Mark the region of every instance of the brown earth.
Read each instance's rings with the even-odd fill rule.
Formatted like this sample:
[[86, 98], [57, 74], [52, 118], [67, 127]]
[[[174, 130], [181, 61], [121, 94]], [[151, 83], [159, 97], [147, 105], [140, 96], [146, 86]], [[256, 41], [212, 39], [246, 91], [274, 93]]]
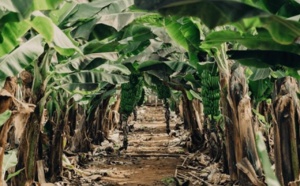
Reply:
[[[138, 122], [130, 121], [129, 124], [133, 124], [133, 128], [129, 135], [129, 145], [127, 151], [123, 151], [119, 154], [116, 149], [118, 149], [122, 141], [122, 134], [119, 135], [117, 130], [112, 133], [111, 138], [115, 143], [114, 145], [108, 141], [104, 142], [102, 146], [92, 154], [84, 156], [78, 160], [80, 166], [77, 171], [78, 177], [74, 177], [74, 174], [71, 170], [69, 173], [65, 172], [65, 184], [70, 185], [109, 185], [140, 186], [153, 186], [176, 185], [174, 177], [176, 168], [177, 166], [182, 164], [186, 156], [186, 153], [183, 147], [183, 142], [178, 135], [179, 131], [177, 131], [177, 137], [166, 134], [166, 130], [163, 107], [144, 107], [139, 109], [138, 116]], [[178, 120], [173, 119], [171, 122], [171, 128], [172, 130]], [[104, 149], [108, 147], [111, 148], [113, 152], [109, 153]]]
[[[129, 146], [126, 152], [122, 152], [121, 157], [115, 157], [109, 160], [110, 163], [103, 165], [98, 165], [100, 169], [110, 172], [109, 176], [102, 177], [102, 181], [107, 181], [108, 184], [116, 185], [141, 186], [148, 186], [172, 185], [173, 179], [177, 165], [181, 164], [183, 162], [184, 150], [182, 147], [178, 147], [174, 142], [175, 137], [172, 137], [165, 133], [166, 127], [164, 121], [164, 112], [162, 107], [154, 108], [156, 107], [147, 107], [144, 113], [139, 112], [139, 117], [143, 121], [136, 122], [134, 125], [134, 131], [129, 134]], [[174, 127], [175, 123], [171, 123], [171, 128]], [[115, 163], [109, 164], [113, 162]]]
[[175, 116], [172, 116], [171, 123], [171, 134], [167, 136], [164, 120], [164, 111], [162, 107], [141, 107], [138, 112], [138, 121], [129, 121], [129, 125], [133, 126], [129, 135], [129, 145], [127, 151], [118, 152], [118, 150], [122, 143], [122, 133], [118, 130], [111, 131], [110, 139], [103, 142], [101, 146], [95, 146], [94, 151], [89, 153], [75, 154], [65, 159], [65, 170], [62, 179], [63, 181], [55, 183], [55, 185], [90, 186], [164, 186], [177, 186], [226, 185], [234, 185], [239, 184], [230, 182], [230, 177], [222, 172], [222, 162], [215, 162], [210, 158], [207, 150], [198, 151], [194, 153], [188, 153], [184, 148], [188, 142], [188, 132], [183, 130], [181, 124], [178, 130], [174, 130], [176, 124], [181, 123], [181, 120]]

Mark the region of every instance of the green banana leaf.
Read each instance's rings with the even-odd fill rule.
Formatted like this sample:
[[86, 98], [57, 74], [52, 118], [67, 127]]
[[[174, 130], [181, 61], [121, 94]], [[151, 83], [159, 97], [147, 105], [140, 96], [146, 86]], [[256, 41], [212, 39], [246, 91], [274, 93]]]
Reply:
[[[33, 0], [33, 4], [34, 10], [52, 10], [58, 8], [58, 6], [64, 1], [62, 0]], [[26, 2], [28, 0], [24, 1]]]
[[106, 14], [99, 16], [99, 17], [96, 22], [96, 24], [104, 24], [112, 27], [119, 31], [134, 21], [135, 19], [140, 17], [146, 13], [140, 12], [124, 12], [124, 13]]
[[190, 19], [192, 18], [180, 18], [174, 17], [169, 19], [165, 19], [165, 27], [167, 32], [172, 39], [177, 43], [188, 51], [189, 50], [189, 46], [191, 43], [194, 47], [198, 48], [198, 47], [200, 43], [200, 32], [198, 28], [194, 22]]
[[[68, 18], [69, 23], [73, 24], [79, 21], [80, 22], [82, 22], [90, 19], [97, 16], [97, 14], [101, 12], [102, 11], [113, 10], [113, 8], [110, 8], [110, 6], [115, 7], [117, 8], [113, 11], [121, 11], [129, 7], [122, 7], [117, 5], [122, 1], [120, 0], [95, 0], [97, 1], [93, 1], [90, 3], [85, 3], [77, 4], [76, 8], [75, 9], [75, 13], [74, 13], [69, 17], [65, 17]], [[125, 0], [126, 2], [130, 2], [129, 6], [134, 3], [130, 3], [133, 0]], [[121, 4], [124, 5], [124, 3]]]
[[286, 45], [280, 44], [274, 41], [270, 34], [265, 30], [259, 30], [257, 31], [258, 33], [254, 35], [247, 33], [243, 33], [235, 31], [229, 30], [223, 30], [221, 31], [214, 31], [208, 34], [203, 42], [202, 42], [200, 47], [206, 50], [210, 50], [210, 48], [221, 45], [222, 43], [229, 42], [236, 42], [241, 44], [250, 49], [268, 50], [281, 51], [291, 52], [293, 53], [300, 54], [300, 46], [296, 44]]
[[261, 27], [267, 29], [272, 36], [273, 40], [281, 44], [292, 44], [300, 37], [300, 22], [285, 19], [276, 15], [273, 15], [267, 11], [263, 11], [264, 7], [258, 8], [249, 5], [249, 4], [253, 5], [253, 2], [240, 0], [229, 0], [225, 1], [221, 0], [170, 0], [166, 1], [160, 0], [156, 1], [135, 0], [135, 3], [138, 7], [149, 10], [158, 10], [161, 14], [166, 15], [189, 16], [199, 17], [204, 24], [211, 28], [226, 24], [234, 24], [244, 31], [255, 27]]
[[265, 7], [263, 8], [273, 13], [274, 14], [285, 17], [291, 17], [295, 15], [299, 15], [300, 13], [300, 5], [298, 0], [298, 2], [294, 0], [278, 0], [274, 1], [262, 0], [258, 0], [260, 1], [253, 4], [260, 4], [260, 7]]
[[0, 114], [0, 127], [9, 119], [12, 113], [10, 110], [6, 110], [6, 111]]
[[64, 77], [60, 80], [61, 84], [62, 85], [70, 83], [95, 83], [97, 84], [102, 82], [106, 82], [114, 85], [123, 83], [128, 82], [128, 76], [116, 74], [113, 74], [101, 71], [82, 71], [80, 72], [76, 72], [68, 75]]
[[16, 9], [17, 9], [18, 13], [22, 19], [24, 19], [28, 17], [32, 11], [33, 10], [32, 6], [33, 8], [33, 0], [25, 0], [27, 1], [21, 0], [11, 0], [11, 2]]
[[[3, 174], [5, 174], [8, 169], [15, 166], [18, 162], [17, 155], [17, 150], [10, 150], [12, 151], [8, 151], [7, 154], [4, 155], [3, 164], [3, 168], [2, 166], [3, 172]], [[4, 175], [1, 175], [2, 176], [4, 177]]]
[[222, 25], [229, 23], [235, 22], [242, 19], [257, 16], [263, 16], [267, 15], [266, 12], [249, 5], [237, 0], [226, 0], [228, 1], [220, 0], [213, 0], [215, 1], [207, 0], [167, 0], [169, 1], [161, 0], [156, 1], [140, 0], [135, 0], [135, 5], [140, 8], [150, 10], [158, 10], [161, 14], [166, 15], [191, 16], [199, 17], [203, 22], [206, 25], [210, 28], [213, 28], [217, 26]]
[[[51, 17], [61, 25], [72, 25], [80, 23], [74, 30], [75, 36], [78, 38], [83, 38], [88, 39], [88, 37], [93, 30], [96, 25], [103, 24], [107, 25], [114, 28], [118, 31], [120, 30], [145, 13], [141, 12], [127, 12], [128, 8], [133, 5], [133, 0], [111, 0], [107, 1], [99, 0], [98, 1], [94, 1], [90, 3], [85, 3], [74, 5], [76, 4], [65, 4], [61, 10], [56, 11], [51, 14]], [[58, 17], [64, 15], [62, 19]]]
[[120, 47], [120, 43], [114, 37], [114, 39], [107, 41], [103, 41], [93, 40], [89, 42], [83, 46], [82, 46], [84, 55], [85, 54], [97, 53], [110, 52], [116, 52], [118, 51], [118, 47]]
[[22, 21], [18, 22], [9, 22], [5, 24], [2, 30], [1, 34], [2, 38], [2, 42], [0, 42], [0, 57], [4, 56], [6, 54], [10, 53], [16, 46], [20, 44], [21, 39], [20, 38], [25, 35], [25, 33], [32, 27], [25, 21]]
[[17, 8], [16, 8], [11, 0], [2, 0], [0, 3], [0, 20], [5, 16], [11, 12], [16, 12], [18, 11]]
[[118, 54], [119, 53], [113, 52], [106, 52], [102, 53], [97, 53], [89, 54], [82, 56], [77, 57], [73, 59], [70, 59], [66, 62], [61, 62], [61, 64], [56, 65], [55, 70], [56, 73], [71, 73], [75, 71], [92, 69], [97, 67], [103, 64], [108, 61], [115, 61], [119, 59]]
[[191, 72], [195, 70], [192, 66], [185, 62], [169, 61], [164, 62], [160, 61], [147, 61], [140, 63], [140, 64], [138, 68], [139, 71], [158, 70], [162, 70], [170, 73], [170, 75], [175, 72], [178, 73], [184, 73], [186, 74]]
[[48, 10], [56, 8], [58, 4], [62, 2], [62, 0], [25, 0], [27, 1], [21, 0], [2, 0], [0, 3], [0, 57], [11, 52], [14, 48], [20, 44], [21, 39], [27, 32], [31, 27], [28, 21], [23, 20], [28, 17], [33, 11], [38, 10]]
[[266, 78], [270, 77], [270, 76], [272, 72], [273, 71], [269, 68], [253, 68], [251, 69], [252, 73], [251, 76], [249, 78], [250, 81], [254, 81], [266, 79]]
[[60, 3], [64, 1], [62, 0], [10, 0], [12, 2], [9, 2], [9, 0], [3, 0], [1, 1], [4, 1], [3, 4], [8, 4], [12, 3], [15, 8], [22, 19], [28, 18], [31, 13], [36, 10], [49, 10], [57, 8]]
[[60, 29], [55, 25], [51, 19], [45, 16], [40, 12], [39, 13], [35, 13], [35, 17], [34, 18], [31, 22], [32, 27], [43, 36], [48, 43], [53, 43], [54, 45], [55, 50], [59, 52], [62, 55], [68, 56], [73, 55], [75, 51], [80, 52], [81, 52], [79, 48], [75, 46], [71, 39]]
[[175, 51], [176, 51], [177, 47], [176, 49], [174, 48], [167, 51], [165, 50], [162, 51], [161, 46], [162, 48], [163, 43], [159, 41], [155, 40], [150, 40], [150, 45], [141, 52], [136, 55], [129, 57], [124, 59], [124, 62], [137, 62], [144, 61], [159, 60], [160, 55], [161, 56], [165, 57], [165, 55], [166, 55]]
[[262, 165], [265, 175], [265, 180], [268, 185], [276, 186], [280, 186], [280, 185], [276, 176], [274, 172], [271, 167], [271, 163], [269, 158], [265, 143], [264, 142], [263, 136], [261, 132], [257, 132], [256, 135], [256, 145], [258, 152], [259, 157], [262, 163]]
[[0, 89], [2, 89], [4, 85], [6, 77], [13, 76], [17, 75], [34, 61], [44, 52], [43, 39], [40, 35], [38, 35], [23, 44], [11, 53], [4, 56], [0, 58]]

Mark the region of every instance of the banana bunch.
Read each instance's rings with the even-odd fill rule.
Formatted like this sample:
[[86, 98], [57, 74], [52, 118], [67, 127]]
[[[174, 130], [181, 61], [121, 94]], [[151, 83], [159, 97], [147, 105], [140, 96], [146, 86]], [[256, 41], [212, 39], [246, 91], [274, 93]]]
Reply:
[[129, 82], [121, 85], [122, 90], [121, 91], [121, 95], [120, 112], [124, 114], [130, 115], [133, 111], [138, 102], [141, 98], [143, 89], [143, 79], [137, 75], [131, 73]]
[[216, 116], [220, 114], [219, 104], [220, 96], [219, 80], [219, 76], [217, 75], [215, 75], [211, 72], [207, 70], [203, 70], [202, 74], [201, 75], [201, 80], [202, 88], [201, 93], [202, 101], [204, 108], [204, 113], [205, 115], [209, 115]]
[[171, 96], [171, 91], [169, 87], [165, 85], [161, 82], [157, 82], [159, 83], [156, 83], [158, 98], [161, 99], [170, 98]]

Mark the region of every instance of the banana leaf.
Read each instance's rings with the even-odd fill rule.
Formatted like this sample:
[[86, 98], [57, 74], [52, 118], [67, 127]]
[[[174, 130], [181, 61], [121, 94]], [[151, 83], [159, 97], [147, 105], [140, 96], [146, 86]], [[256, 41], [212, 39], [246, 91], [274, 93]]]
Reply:
[[27, 67], [33, 62], [44, 52], [43, 39], [40, 35], [38, 35], [23, 44], [11, 53], [4, 56], [0, 58], [0, 89], [2, 89], [4, 85], [6, 77], [12, 76], [16, 76], [18, 74]]

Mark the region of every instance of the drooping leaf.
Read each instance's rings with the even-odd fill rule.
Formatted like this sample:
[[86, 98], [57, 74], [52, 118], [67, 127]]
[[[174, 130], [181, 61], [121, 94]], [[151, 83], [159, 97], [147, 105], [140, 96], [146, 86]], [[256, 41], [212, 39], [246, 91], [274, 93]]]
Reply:
[[7, 182], [8, 181], [12, 178], [20, 174], [20, 172], [22, 172], [25, 168], [21, 169], [19, 169], [19, 170], [13, 173], [8, 174], [8, 175], [5, 181]]
[[269, 77], [272, 71], [270, 68], [265, 68], [257, 69], [259, 68], [255, 68], [251, 70], [253, 71], [253, 73], [250, 77], [249, 79], [252, 81], [255, 81], [267, 78], [268, 77]]
[[74, 45], [74, 44], [68, 36], [60, 29], [53, 23], [51, 19], [47, 17], [40, 13], [36, 13], [35, 15], [36, 15], [32, 22], [31, 23], [33, 28], [37, 31], [45, 38], [47, 42], [51, 42], [54, 44], [54, 48], [61, 54], [66, 56], [70, 56], [71, 55], [76, 51], [80, 52], [80, 51], [77, 46]]
[[265, 78], [267, 79], [262, 79], [255, 81], [249, 81], [249, 89], [251, 92], [251, 96], [254, 100], [257, 104], [258, 103], [269, 98], [270, 98], [273, 86], [273, 84], [269, 78]]
[[168, 61], [164, 62], [160, 61], [145, 61], [140, 64], [138, 68], [140, 71], [157, 70], [161, 70], [166, 71], [166, 72], [171, 70], [171, 73], [175, 72], [180, 73], [180, 72], [184, 72], [188, 73], [188, 70], [192, 70], [193, 68], [188, 63], [182, 62]]
[[234, 25], [243, 31], [247, 31], [254, 28], [263, 28], [267, 30], [270, 34], [273, 40], [278, 43], [285, 45], [293, 44], [299, 38], [300, 32], [300, 23], [297, 21], [286, 19], [283, 18], [275, 15], [268, 15], [270, 16], [256, 17], [250, 18], [241, 20], [241, 21], [234, 23]]
[[[166, 55], [163, 51], [159, 51], [160, 48], [163, 43], [159, 41], [151, 39], [150, 40], [150, 45], [145, 49], [141, 52], [136, 55], [130, 57], [125, 59], [124, 62], [135, 62], [144, 61], [159, 60], [159, 55], [155, 54], [155, 52], [162, 53], [162, 55]], [[170, 53], [174, 51], [176, 49], [173, 49]]]
[[0, 128], [10, 117], [12, 112], [10, 110], [6, 110], [6, 111], [0, 114]]
[[13, 4], [11, 0], [3, 0], [1, 1], [0, 2], [0, 19], [11, 12], [18, 12], [18, 11], [14, 5]]
[[113, 74], [108, 73], [100, 71], [83, 71], [74, 73], [68, 75], [61, 79], [61, 84], [76, 83], [83, 83], [81, 82], [88, 83], [96, 83], [107, 82], [111, 84], [120, 84], [128, 81], [128, 77], [123, 75]]
[[[88, 67], [93, 68], [95, 68], [101, 65], [107, 61], [107, 60], [112, 61], [116, 61], [118, 58], [118, 53], [114, 52], [106, 52], [102, 53], [97, 53], [89, 54], [82, 56], [77, 57], [73, 59], [70, 59], [68, 62], [61, 64], [56, 65], [56, 70], [54, 70], [58, 73], [71, 73], [75, 71], [83, 70], [87, 70]], [[95, 64], [91, 66], [91, 63], [95, 63]]]
[[261, 7], [263, 6], [265, 9], [275, 14], [285, 17], [289, 17], [300, 14], [299, 10], [300, 8], [299, 0], [298, 2], [294, 0], [279, 0], [273, 1], [263, 0], [258, 1], [261, 3]]
[[33, 0], [33, 6], [34, 8], [32, 9], [37, 10], [52, 10], [57, 8], [59, 4], [60, 5], [63, 1], [64, 0]]
[[16, 46], [20, 44], [21, 39], [20, 38], [25, 35], [25, 33], [29, 30], [31, 26], [26, 21], [22, 21], [20, 22], [10, 22], [6, 23], [2, 30], [1, 35], [3, 40], [4, 41], [0, 42], [0, 57], [11, 52]]
[[205, 41], [201, 42], [201, 48], [209, 50], [213, 47], [218, 46], [223, 43], [228, 42], [236, 42], [241, 44], [245, 46], [249, 49], [269, 50], [280, 51], [284, 51], [289, 52], [296, 53], [300, 54], [300, 46], [296, 44], [288, 45], [278, 44], [280, 43], [275, 42], [271, 36], [267, 31], [263, 30], [258, 30], [258, 33], [254, 35], [247, 33], [243, 33], [235, 31], [227, 30], [224, 30], [220, 31], [214, 31], [210, 33], [206, 36]]
[[219, 25], [223, 25], [227, 23], [235, 22], [244, 18], [258, 16], [266, 15], [266, 13], [261, 10], [236, 0], [229, 0], [225, 1], [221, 0], [213, 0], [215, 1], [207, 0], [170, 0], [166, 1], [160, 0], [156, 1], [140, 0], [135, 0], [135, 5], [142, 9], [153, 10], [157, 10], [164, 15], [192, 16], [199, 17], [209, 28], [213, 28]]
[[123, 74], [128, 75], [131, 73], [129, 69], [128, 71], [128, 68], [125, 68], [127, 67], [121, 64], [112, 63], [106, 62], [108, 63], [105, 63], [101, 65], [94, 69], [99, 70], [101, 69], [104, 70], [109, 73], [118, 72]]
[[59, 26], [64, 24], [67, 19], [71, 16], [78, 11], [78, 4], [77, 4], [74, 2], [65, 2], [58, 10], [54, 10], [50, 12], [49, 16], [55, 24]]
[[113, 40], [105, 41], [99, 41], [95, 40], [91, 41], [85, 45], [83, 46], [83, 50], [84, 54], [98, 53], [107, 52], [115, 52], [119, 51], [117, 50], [120, 45], [120, 43], [114, 39]]
[[[14, 166], [18, 163], [17, 154], [17, 150], [10, 150], [12, 151], [8, 151], [8, 153], [4, 155], [3, 164], [3, 168], [2, 166], [3, 172], [3, 174], [5, 174], [6, 171], [10, 168]], [[5, 175], [1, 175], [1, 176], [5, 177], [3, 176]]]
[[200, 93], [196, 92], [195, 91], [191, 89], [190, 91], [189, 89], [189, 93], [193, 96], [193, 98], [199, 99], [197, 100], [202, 100], [201, 95], [200, 97]]
[[17, 9], [19, 14], [20, 14], [23, 19], [28, 17], [33, 10], [34, 10], [33, 7], [33, 0], [25, 0], [27, 1], [21, 0], [11, 0], [11, 1], [16, 9]]
[[266, 183], [269, 185], [276, 186], [280, 186], [280, 185], [277, 178], [274, 173], [274, 172], [271, 167], [271, 163], [269, 158], [265, 143], [264, 144], [263, 136], [261, 132], [257, 132], [256, 135], [256, 144], [258, 152], [259, 157], [262, 163], [263, 171], [264, 169]]
[[52, 42], [54, 37], [54, 29], [53, 25], [52, 20], [48, 18], [45, 16], [36, 16], [31, 22], [33, 28], [43, 36], [47, 42]]
[[140, 17], [146, 13], [138, 12], [126, 12], [124, 13], [119, 13], [107, 15], [101, 15], [97, 22], [95, 23], [100, 24], [102, 24], [101, 23], [106, 25], [114, 27], [117, 31], [119, 31], [132, 22], [137, 18]]
[[235, 0], [226, 0], [228, 1], [218, 0], [214, 1], [208, 0], [173, 0], [165, 1], [161, 0], [157, 1], [135, 0], [135, 4], [139, 7], [150, 10], [158, 9], [158, 11], [165, 15], [192, 16], [199, 17], [203, 23], [207, 25], [210, 29], [220, 25], [237, 23], [236, 24], [240, 28], [244, 30], [256, 27], [262, 27], [268, 30], [274, 40], [279, 43], [284, 44], [291, 44], [299, 37], [300, 33], [300, 23], [296, 21], [289, 20], [285, 20], [284, 18], [274, 15], [270, 13], [254, 7], [247, 4], [249, 1]]
[[68, 22], [73, 23], [77, 22], [78, 21], [90, 20], [91, 18], [95, 17], [97, 13], [98, 13], [111, 4], [116, 2], [116, 5], [118, 2], [122, 2], [119, 0], [96, 0], [98, 1], [93, 1], [90, 3], [83, 3], [79, 4], [76, 6], [76, 10], [69, 18]]
[[168, 20], [166, 19], [165, 23], [165, 27], [167, 32], [172, 39], [186, 50], [188, 50], [188, 43], [186, 39], [181, 31], [181, 29], [183, 26], [183, 25], [175, 21]]
[[84, 95], [84, 93], [90, 94], [90, 91], [93, 91], [101, 87], [101, 83], [67, 83], [69, 84], [64, 84], [56, 88], [61, 88], [73, 94], [79, 94]]
[[277, 12], [276, 14], [284, 17], [290, 17], [295, 16], [300, 14], [300, 2], [296, 0], [287, 0], [289, 1], [285, 1], [285, 5], [284, 3]]
[[5, 78], [10, 76], [14, 76], [18, 74], [25, 68], [28, 66], [42, 54], [44, 50], [42, 37], [39, 35], [30, 40], [23, 44], [11, 53], [6, 55], [1, 58], [0, 59], [0, 89], [3, 87]]
[[261, 18], [260, 21], [261, 25], [257, 25], [258, 27], [262, 27], [268, 30], [274, 40], [279, 43], [284, 44], [293, 44], [295, 41], [300, 35], [300, 23], [298, 22], [293, 21], [289, 20], [285, 20], [282, 18], [277, 16], [271, 15], [273, 16], [265, 17]]

